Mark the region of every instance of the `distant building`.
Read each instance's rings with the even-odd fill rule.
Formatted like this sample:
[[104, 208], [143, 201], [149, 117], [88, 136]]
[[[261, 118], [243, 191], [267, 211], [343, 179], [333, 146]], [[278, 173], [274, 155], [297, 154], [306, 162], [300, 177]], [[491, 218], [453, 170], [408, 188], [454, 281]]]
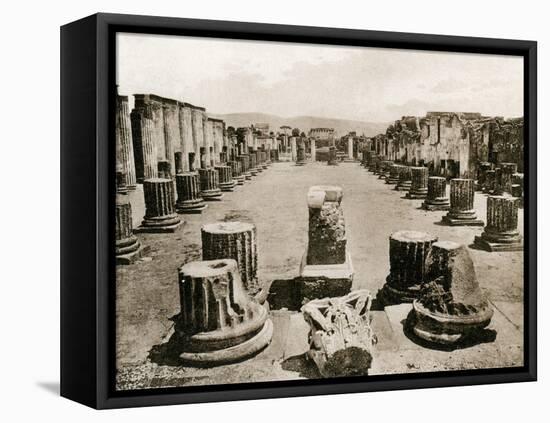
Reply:
[[259, 135], [264, 136], [268, 136], [270, 131], [270, 128], [268, 123], [257, 123], [253, 125], [254, 129]]
[[334, 128], [311, 128], [308, 135], [309, 137], [314, 138], [321, 141], [329, 141], [333, 140], [335, 136], [335, 132]]

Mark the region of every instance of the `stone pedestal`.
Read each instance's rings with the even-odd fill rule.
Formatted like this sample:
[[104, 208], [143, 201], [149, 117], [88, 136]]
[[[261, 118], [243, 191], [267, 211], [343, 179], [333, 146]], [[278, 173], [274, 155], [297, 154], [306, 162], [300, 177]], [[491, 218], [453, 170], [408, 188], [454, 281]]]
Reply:
[[518, 231], [518, 214], [519, 200], [515, 198], [507, 196], [489, 196], [487, 199], [487, 223], [481, 236], [476, 236], [474, 242], [476, 246], [489, 251], [519, 251], [523, 250], [523, 245], [522, 238]]
[[201, 213], [207, 207], [200, 193], [200, 186], [199, 177], [196, 172], [183, 172], [183, 173], [176, 175], [176, 184], [177, 196], [176, 209], [178, 213], [197, 214]]
[[245, 177], [242, 173], [242, 166], [240, 161], [229, 161], [227, 165], [231, 166], [232, 173], [232, 177], [236, 184], [239, 185], [244, 185]]
[[117, 193], [116, 197], [115, 214], [115, 246], [116, 264], [125, 265], [131, 264], [141, 257], [144, 250], [141, 246], [139, 241], [133, 233], [132, 226], [132, 211], [130, 202], [127, 194]]
[[489, 194], [493, 193], [495, 187], [496, 175], [496, 174], [495, 170], [487, 170], [485, 173], [485, 178], [484, 183], [482, 187], [482, 191], [485, 193]]
[[345, 223], [341, 203], [343, 192], [341, 187], [333, 186], [314, 186], [309, 189], [307, 198], [309, 211], [308, 245], [301, 264], [300, 271], [301, 288], [302, 298], [309, 299], [342, 296], [350, 292], [353, 278], [353, 268], [351, 258], [346, 249]]
[[483, 226], [483, 221], [479, 220], [473, 207], [474, 201], [474, 181], [471, 179], [452, 179], [450, 186], [450, 209], [446, 216], [444, 216], [442, 221], [447, 224], [453, 226]]
[[158, 178], [144, 180], [143, 186], [146, 212], [143, 220], [141, 224], [136, 230], [138, 232], [148, 232], [155, 233], [174, 232], [183, 222], [177, 214], [175, 210], [175, 204], [174, 185], [173, 180]]
[[375, 154], [374, 153], [371, 157], [371, 161], [369, 165], [368, 166], [368, 170], [373, 173], [376, 174], [378, 173], [379, 165], [381, 160], [379, 156]]
[[446, 178], [442, 177], [438, 177], [434, 176], [428, 178], [428, 192], [427, 197], [423, 203], [422, 206], [423, 209], [432, 211], [437, 210], [449, 210], [450, 206], [450, 202], [448, 197], [446, 193], [446, 187], [447, 185]]
[[478, 284], [473, 263], [466, 246], [449, 241], [441, 241], [433, 244], [430, 254], [426, 262], [427, 268], [427, 280], [418, 299], [413, 302], [414, 318], [413, 330], [415, 335], [424, 340], [439, 344], [458, 344], [468, 339], [475, 341], [483, 329], [490, 323], [493, 313]]
[[265, 308], [250, 299], [243, 287], [236, 261], [231, 259], [189, 262], [179, 269], [179, 282], [181, 313], [179, 321], [176, 327], [183, 341], [183, 352], [179, 357], [186, 362], [202, 365], [213, 365], [233, 362], [253, 356], [267, 346], [272, 339], [273, 327]]
[[218, 171], [219, 185], [221, 190], [224, 191], [229, 191], [229, 192], [233, 191], [236, 184], [232, 176], [232, 168], [227, 165], [219, 165], [214, 168]]
[[483, 190], [483, 188], [486, 182], [486, 175], [488, 171], [492, 170], [492, 164], [489, 162], [482, 162], [478, 164], [477, 177], [476, 189], [479, 190]]
[[386, 184], [390, 184], [394, 185], [398, 183], [399, 179], [399, 175], [400, 171], [403, 166], [399, 164], [391, 164], [389, 168], [389, 174], [387, 178], [386, 179]]
[[332, 377], [362, 375], [367, 375], [372, 362], [372, 351], [375, 341], [375, 337], [370, 325], [370, 315], [371, 298], [368, 290], [358, 290], [344, 297], [317, 299], [309, 302], [301, 308], [305, 321], [311, 326], [308, 338], [310, 347], [307, 355], [316, 364], [320, 374], [324, 377]]
[[409, 166], [402, 166], [399, 170], [399, 176], [397, 184], [395, 188], [395, 190], [400, 191], [409, 191], [411, 187], [412, 182], [411, 177], [411, 170]]
[[205, 201], [219, 201], [224, 197], [219, 186], [219, 178], [217, 170], [214, 168], [202, 168], [198, 170], [199, 174], [200, 190], [201, 195]]
[[238, 156], [238, 160], [241, 162], [242, 172], [243, 176], [245, 176], [245, 180], [250, 180], [252, 176], [252, 175], [249, 169], [250, 165], [249, 156], [244, 154]]
[[269, 163], [267, 157], [267, 152], [265, 151], [261, 151], [259, 152], [260, 156], [260, 159], [261, 165], [264, 170], [268, 168], [269, 167]]
[[204, 260], [228, 258], [237, 260], [240, 276], [245, 288], [250, 295], [257, 294], [261, 287], [258, 280], [257, 271], [257, 239], [256, 228], [252, 223], [238, 222], [218, 222], [204, 225], [201, 227], [202, 248], [202, 255]]
[[423, 232], [405, 230], [392, 233], [389, 240], [390, 272], [386, 279], [386, 283], [379, 293], [378, 298], [385, 305], [411, 302], [418, 297], [421, 287], [425, 280], [426, 268], [425, 262], [432, 244], [437, 241], [437, 237], [431, 235]]
[[380, 164], [379, 173], [379, 179], [385, 179], [389, 177], [390, 168], [393, 163], [393, 161], [389, 160], [382, 160]]
[[409, 191], [406, 195], [407, 198], [412, 199], [426, 199], [428, 192], [428, 168], [424, 167], [411, 167], [411, 187]]

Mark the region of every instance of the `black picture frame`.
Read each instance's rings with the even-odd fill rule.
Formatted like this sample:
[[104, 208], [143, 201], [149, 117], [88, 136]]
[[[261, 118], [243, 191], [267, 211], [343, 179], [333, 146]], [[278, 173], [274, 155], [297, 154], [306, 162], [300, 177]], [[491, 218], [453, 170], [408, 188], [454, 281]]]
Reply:
[[[97, 409], [314, 395], [532, 381], [537, 378], [537, 302], [537, 201], [536, 197], [537, 81], [537, 43], [526, 41], [297, 26], [111, 14], [96, 14], [61, 27], [61, 395]], [[524, 328], [524, 367], [511, 368], [313, 380], [254, 383], [116, 392], [114, 388], [114, 249], [112, 219], [115, 190], [114, 165], [115, 39], [116, 32], [129, 32], [288, 42], [513, 55], [524, 57], [524, 101], [526, 169], [525, 182]]]

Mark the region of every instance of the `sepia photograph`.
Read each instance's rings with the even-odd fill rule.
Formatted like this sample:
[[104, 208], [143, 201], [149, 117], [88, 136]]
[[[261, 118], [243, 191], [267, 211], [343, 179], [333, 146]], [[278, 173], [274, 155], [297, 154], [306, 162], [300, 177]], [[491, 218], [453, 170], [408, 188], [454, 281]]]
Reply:
[[265, 382], [436, 373], [524, 367], [525, 362], [524, 303], [524, 174], [524, 60], [522, 56], [149, 34], [118, 32], [116, 36], [116, 103], [114, 121], [116, 148], [116, 199], [114, 203], [115, 301], [115, 391], [124, 391]]

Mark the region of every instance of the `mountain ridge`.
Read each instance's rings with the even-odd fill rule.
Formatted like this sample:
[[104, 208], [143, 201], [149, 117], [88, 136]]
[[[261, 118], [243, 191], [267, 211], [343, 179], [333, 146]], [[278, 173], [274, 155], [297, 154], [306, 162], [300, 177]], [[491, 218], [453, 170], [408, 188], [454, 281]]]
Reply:
[[334, 128], [338, 136], [342, 136], [351, 131], [355, 131], [358, 135], [373, 136], [384, 132], [390, 123], [386, 122], [372, 122], [334, 118], [328, 118], [313, 116], [305, 116], [283, 117], [271, 114], [251, 112], [246, 112], [242, 113], [211, 114], [212, 117], [223, 119], [227, 126], [242, 127], [260, 123], [268, 123], [271, 131], [277, 132], [281, 126], [286, 125], [292, 128], [298, 128], [307, 134], [309, 129], [321, 127], [326, 128]]

